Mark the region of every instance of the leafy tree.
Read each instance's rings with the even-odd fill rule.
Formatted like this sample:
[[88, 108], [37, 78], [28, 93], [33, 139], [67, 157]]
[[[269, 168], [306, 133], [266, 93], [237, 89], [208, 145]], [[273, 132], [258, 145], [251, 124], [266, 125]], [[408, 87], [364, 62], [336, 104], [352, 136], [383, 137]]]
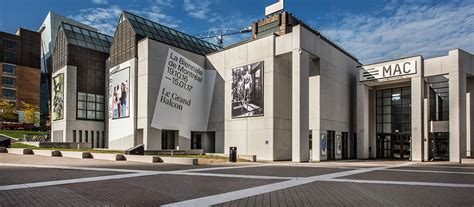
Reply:
[[22, 110], [24, 113], [24, 122], [26, 123], [33, 124], [37, 122], [39, 118], [38, 119], [37, 114], [39, 111], [39, 107], [31, 104], [26, 103], [22, 101], [21, 102], [22, 106]]
[[14, 104], [12, 102], [4, 101], [0, 101], [0, 119], [2, 122], [17, 122], [18, 120], [18, 116], [17, 111]]

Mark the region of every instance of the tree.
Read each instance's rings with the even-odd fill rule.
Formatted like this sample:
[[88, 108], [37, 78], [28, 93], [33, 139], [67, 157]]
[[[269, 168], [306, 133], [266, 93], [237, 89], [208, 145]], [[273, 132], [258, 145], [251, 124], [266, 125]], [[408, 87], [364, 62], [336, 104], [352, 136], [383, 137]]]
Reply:
[[22, 101], [21, 102], [22, 106], [22, 110], [24, 113], [24, 121], [25, 123], [34, 124], [38, 121], [39, 117], [38, 119], [37, 113], [39, 112], [39, 107], [31, 104], [26, 103]]
[[17, 111], [14, 104], [11, 102], [5, 101], [1, 100], [3, 101], [0, 101], [0, 119], [2, 123], [5, 122], [17, 122], [18, 120], [18, 116]]

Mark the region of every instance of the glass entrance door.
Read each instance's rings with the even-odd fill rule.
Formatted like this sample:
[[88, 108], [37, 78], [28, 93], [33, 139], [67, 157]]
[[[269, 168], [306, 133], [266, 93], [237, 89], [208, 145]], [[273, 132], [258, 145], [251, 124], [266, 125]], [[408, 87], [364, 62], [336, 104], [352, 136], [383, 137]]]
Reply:
[[430, 133], [430, 160], [449, 160], [449, 132], [438, 132], [436, 133]]
[[376, 157], [383, 159], [410, 159], [411, 141], [411, 87], [402, 87], [400, 88], [395, 88], [379, 90], [376, 91], [376, 121], [377, 125], [376, 128], [377, 132], [376, 137]]

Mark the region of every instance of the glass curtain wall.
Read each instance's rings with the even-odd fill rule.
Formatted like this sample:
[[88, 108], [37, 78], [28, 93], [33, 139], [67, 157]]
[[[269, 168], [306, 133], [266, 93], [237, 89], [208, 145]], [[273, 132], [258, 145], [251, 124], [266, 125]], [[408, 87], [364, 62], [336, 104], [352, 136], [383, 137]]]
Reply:
[[411, 87], [402, 87], [398, 88], [394, 88], [381, 90], [376, 90], [376, 120], [377, 126], [376, 130], [377, 134], [377, 153], [376, 151], [377, 158], [400, 159], [406, 159], [410, 157], [411, 125]]

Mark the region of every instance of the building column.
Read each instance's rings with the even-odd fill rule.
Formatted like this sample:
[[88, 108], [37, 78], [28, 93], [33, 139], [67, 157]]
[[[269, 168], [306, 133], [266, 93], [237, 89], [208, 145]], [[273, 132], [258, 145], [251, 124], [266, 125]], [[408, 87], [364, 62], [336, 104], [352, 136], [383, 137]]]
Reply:
[[317, 161], [317, 162], [321, 161], [321, 147], [320, 143], [321, 137], [321, 130], [317, 129], [313, 129], [312, 131], [311, 129], [312, 135], [312, 161]]
[[449, 156], [450, 162], [461, 162], [461, 158], [466, 155], [466, 143], [465, 141], [466, 135], [466, 75], [463, 71], [457, 71], [449, 73]]
[[471, 97], [472, 99], [471, 93], [466, 93], [466, 157], [472, 157], [473, 153], [472, 152], [472, 144], [471, 135], [472, 137], [471, 130], [471, 104], [472, 102]]
[[369, 159], [369, 138], [370, 134], [369, 127], [369, 123], [370, 119], [369, 114], [369, 87], [362, 83], [358, 83], [357, 88], [357, 105], [356, 103], [357, 110], [356, 114], [357, 118], [357, 159]]
[[300, 49], [292, 51], [292, 162], [305, 162], [309, 161], [309, 86], [309, 53]]
[[423, 101], [424, 112], [423, 131], [423, 142], [422, 140], [423, 146], [423, 161], [428, 161], [429, 159], [429, 136], [430, 116], [430, 98], [429, 85], [427, 84], [425, 84], [425, 96], [426, 96]]
[[423, 132], [424, 131], [423, 124], [424, 117], [423, 115], [424, 95], [425, 87], [424, 80], [422, 76], [418, 76], [411, 79], [411, 105], [412, 105], [411, 109], [412, 113], [411, 118], [411, 161], [417, 161], [421, 162], [423, 159], [423, 145], [424, 147], [423, 140], [424, 139]]

